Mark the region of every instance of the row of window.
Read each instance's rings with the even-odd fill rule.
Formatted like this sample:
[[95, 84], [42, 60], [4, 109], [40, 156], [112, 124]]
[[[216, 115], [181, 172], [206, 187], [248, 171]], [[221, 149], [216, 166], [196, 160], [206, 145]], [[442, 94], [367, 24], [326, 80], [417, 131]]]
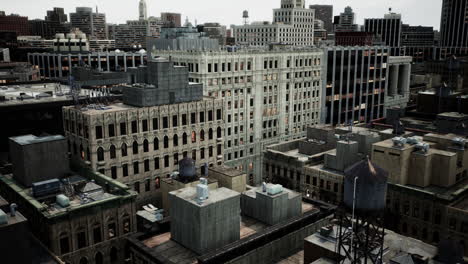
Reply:
[[[165, 155], [162, 160], [163, 160], [163, 168], [169, 168], [178, 165], [178, 163], [181, 159], [181, 155], [184, 158], [188, 156], [188, 152], [184, 151], [182, 154], [176, 153], [172, 155], [172, 163], [170, 162], [171, 158], [171, 155]], [[214, 155], [214, 147], [210, 146], [207, 148], [200, 148], [198, 156], [197, 154], [197, 150], [192, 150], [191, 158], [194, 160], [200, 159], [202, 160], [207, 157], [212, 158]], [[135, 160], [132, 164], [133, 175], [140, 175], [140, 162]], [[129, 171], [129, 164], [124, 163], [126, 164], [122, 164], [121, 171], [122, 177], [126, 177], [130, 176]], [[161, 169], [161, 161], [159, 157], [155, 157], [153, 160], [153, 170], [155, 171]], [[150, 172], [152, 168], [150, 168], [151, 159], [145, 159], [142, 163], [144, 172]], [[110, 176], [114, 179], [118, 179], [117, 166], [112, 166], [110, 169]], [[222, 145], [217, 145], [217, 155], [222, 155]], [[99, 173], [105, 174], [105, 169], [99, 169]]]

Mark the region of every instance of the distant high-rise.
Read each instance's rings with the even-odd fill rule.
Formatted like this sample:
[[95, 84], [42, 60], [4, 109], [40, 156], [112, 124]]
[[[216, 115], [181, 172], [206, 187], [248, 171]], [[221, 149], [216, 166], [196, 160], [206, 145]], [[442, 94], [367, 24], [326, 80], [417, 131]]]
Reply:
[[441, 46], [446, 47], [464, 47], [468, 46], [468, 21], [467, 17], [468, 9], [468, 0], [444, 0], [442, 5], [441, 24], [440, 28], [441, 34]]
[[77, 7], [75, 13], [70, 13], [70, 20], [72, 28], [78, 28], [84, 33], [89, 36], [90, 39], [107, 39], [108, 35], [106, 21], [106, 14], [96, 12], [95, 14], [91, 8], [87, 7]]
[[139, 5], [139, 20], [147, 20], [147, 5], [145, 0], [140, 0]]
[[337, 32], [351, 32], [358, 31], [358, 26], [355, 22], [355, 14], [350, 6], [347, 6], [344, 11], [344, 12], [339, 15], [340, 16], [335, 16], [334, 21], [334, 31]]
[[373, 33], [377, 37], [381, 37], [382, 41], [388, 46], [393, 47], [399, 47], [401, 44], [402, 27], [402, 23], [401, 14], [392, 13], [385, 14], [384, 18], [375, 18], [365, 19], [364, 26], [364, 31], [369, 33]]
[[64, 9], [62, 8], [54, 7], [53, 10], [48, 10], [45, 19], [47, 21], [61, 23], [65, 23], [68, 21], [67, 16], [64, 12]]
[[324, 29], [329, 33], [333, 32], [333, 5], [310, 5], [309, 8], [315, 10], [315, 19], [323, 21], [324, 25]]
[[[19, 16], [19, 15], [12, 14], [10, 15], [0, 15], [0, 31], [5, 31], [14, 32], [18, 35], [16, 36], [29, 35], [30, 33], [30, 27], [28, 21], [28, 17]], [[5, 14], [4, 12], [1, 14]]]

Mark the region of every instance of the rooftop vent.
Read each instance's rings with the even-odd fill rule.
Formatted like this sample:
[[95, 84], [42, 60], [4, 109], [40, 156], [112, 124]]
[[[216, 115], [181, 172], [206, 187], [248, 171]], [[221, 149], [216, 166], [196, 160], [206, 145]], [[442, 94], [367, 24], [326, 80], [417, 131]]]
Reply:
[[407, 138], [407, 143], [411, 145], [415, 145], [419, 143], [419, 139], [416, 137], [411, 137]]
[[428, 152], [430, 148], [429, 144], [425, 143], [419, 143], [415, 145], [415, 149], [423, 153], [428, 153]]
[[56, 196], [56, 200], [57, 204], [64, 208], [68, 207], [70, 205], [70, 201], [68, 197], [62, 194], [60, 194]]
[[400, 148], [405, 147], [403, 146], [407, 143], [407, 139], [402, 137], [396, 137], [392, 139], [393, 145], [395, 147]]
[[464, 149], [465, 148], [466, 140], [466, 139], [458, 137], [452, 140], [453, 145], [458, 148], [460, 149]]

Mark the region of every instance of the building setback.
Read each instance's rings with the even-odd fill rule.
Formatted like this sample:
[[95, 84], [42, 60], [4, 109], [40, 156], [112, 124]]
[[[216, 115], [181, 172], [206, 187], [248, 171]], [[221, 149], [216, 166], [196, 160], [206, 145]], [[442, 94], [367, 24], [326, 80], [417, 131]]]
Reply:
[[435, 33], [433, 27], [414, 26], [404, 25], [402, 27], [402, 33], [401, 46], [415, 46], [419, 47], [430, 46], [435, 46]]
[[248, 183], [256, 185], [261, 184], [261, 166], [262, 152], [267, 145], [304, 136], [306, 127], [320, 122], [320, 118], [323, 62], [323, 51], [314, 48], [304, 49], [284, 48], [286, 49], [260, 50], [245, 49], [232, 52], [224, 51], [214, 52], [192, 51], [153, 51], [152, 56], [170, 57], [177, 65], [188, 66], [190, 75], [190, 81], [203, 83], [204, 94], [224, 100], [224, 120], [226, 124], [224, 133], [224, 160], [225, 164], [246, 171], [248, 175]]
[[364, 31], [369, 33], [373, 33], [376, 37], [380, 37], [385, 45], [391, 47], [398, 47], [401, 45], [402, 25], [401, 14], [389, 13], [390, 14], [385, 14], [384, 18], [373, 18], [365, 19], [364, 24]]
[[468, 47], [468, 26], [466, 18], [466, 11], [468, 7], [468, 0], [444, 0], [442, 4], [441, 23], [440, 29], [441, 37], [441, 43], [440, 43], [442, 47]]

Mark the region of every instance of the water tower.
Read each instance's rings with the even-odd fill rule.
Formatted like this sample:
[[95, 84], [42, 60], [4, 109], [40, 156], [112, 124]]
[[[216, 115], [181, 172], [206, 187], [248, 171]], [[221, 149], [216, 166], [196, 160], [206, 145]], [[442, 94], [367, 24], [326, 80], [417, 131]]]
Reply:
[[249, 22], [249, 14], [247, 10], [245, 10], [244, 9], [243, 14], [244, 25], [247, 25]]
[[382, 264], [382, 259], [385, 229], [384, 228], [384, 212], [386, 201], [386, 193], [387, 189], [388, 173], [375, 165], [368, 158], [350, 167], [345, 171], [344, 188], [344, 200], [340, 208], [338, 215], [340, 221], [339, 234], [337, 249], [339, 255], [344, 255], [345, 257], [342, 262], [365, 264], [369, 263], [376, 264]]

